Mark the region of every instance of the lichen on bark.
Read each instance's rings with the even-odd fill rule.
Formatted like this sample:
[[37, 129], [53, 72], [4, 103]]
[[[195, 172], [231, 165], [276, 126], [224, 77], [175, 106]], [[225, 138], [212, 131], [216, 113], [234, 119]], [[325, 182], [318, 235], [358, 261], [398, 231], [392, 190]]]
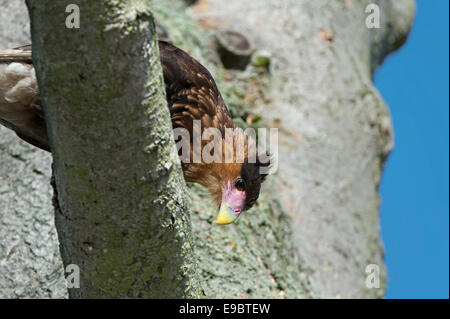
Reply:
[[[197, 273], [201, 281], [199, 285], [194, 281], [188, 297], [281, 297], [294, 298], [327, 297], [368, 298], [384, 296], [383, 250], [379, 234], [378, 196], [377, 189], [384, 161], [393, 145], [391, 123], [388, 109], [372, 82], [372, 72], [388, 53], [397, 48], [406, 38], [414, 12], [414, 1], [374, 1], [381, 7], [382, 27], [379, 31], [364, 28], [365, 6], [372, 1], [287, 0], [282, 2], [270, 1], [213, 0], [199, 1], [188, 9], [178, 0], [131, 1], [130, 6], [151, 6], [156, 22], [164, 28], [167, 38], [200, 60], [213, 74], [226, 101], [238, 121], [244, 104], [252, 113], [262, 116], [260, 125], [280, 128], [280, 172], [268, 178], [256, 207], [242, 215], [236, 224], [220, 228], [212, 223], [216, 209], [204, 189], [196, 185], [188, 186], [190, 214], [193, 228], [177, 237], [188, 246], [184, 273]], [[110, 245], [95, 257], [104, 275], [93, 277], [94, 297], [102, 296], [173, 297], [171, 289], [162, 282], [154, 296], [146, 294], [147, 283], [156, 271], [163, 278], [171, 277], [158, 266], [174, 252], [157, 250], [153, 242], [139, 242], [129, 236], [141, 223], [148, 227], [141, 234], [165, 236], [165, 232], [153, 233], [158, 221], [137, 215], [129, 232], [122, 233], [121, 220], [98, 212], [88, 216], [79, 216], [76, 221], [98, 224], [99, 235]], [[109, 132], [118, 142], [114, 145], [118, 158], [101, 158], [103, 164], [92, 167], [69, 166], [67, 171], [75, 176], [73, 189], [88, 202], [95, 200], [103, 205], [110, 204], [100, 196], [91, 182], [111, 175], [107, 167], [118, 167], [119, 175], [130, 146], [118, 147], [123, 141], [119, 137], [129, 130], [145, 130], [141, 116], [135, 113], [123, 117], [123, 130], [112, 127]], [[256, 49], [268, 52], [271, 60], [266, 73], [256, 73], [250, 67], [243, 72], [228, 71], [221, 66], [214, 45], [214, 33], [221, 28], [237, 30], [247, 36]], [[107, 107], [120, 109], [123, 82], [109, 90], [102, 85], [93, 93], [67, 90], [67, 105], [82, 107], [97, 91], [110, 93], [113, 103]], [[66, 69], [67, 78], [54, 78], [52, 86], [69, 81], [77, 87], [83, 79], [72, 74], [84, 75], [97, 67], [87, 63], [82, 70], [74, 66], [56, 64], [51, 68]], [[68, 142], [67, 151], [79, 158], [93, 159], [78, 144], [88, 142], [90, 154], [99, 135], [83, 135]], [[17, 279], [18, 285], [33, 282], [40, 296], [63, 296], [61, 285], [52, 288], [57, 294], [44, 291], [56, 280], [47, 278], [47, 271], [39, 280]], [[382, 289], [365, 288], [365, 266], [370, 263], [380, 264], [382, 271]], [[62, 53], [77, 61], [86, 52], [80, 43], [66, 44], [64, 52], [48, 52], [54, 61], [63, 59]], [[166, 195], [159, 198], [170, 207], [180, 207], [174, 221], [185, 224], [185, 201], [178, 196]], [[148, 182], [163, 176], [166, 161], [149, 163], [144, 157], [142, 164], [149, 173]], [[97, 56], [99, 71], [108, 73], [108, 60], [103, 58], [111, 48], [118, 48], [115, 42]], [[122, 176], [107, 186], [112, 190], [132, 187], [135, 180], [130, 181]], [[10, 146], [8, 153], [30, 159], [30, 148]], [[149, 137], [161, 142], [145, 156], [150, 156], [164, 145], [166, 136], [160, 131]], [[101, 119], [95, 113], [89, 125], [125, 115], [112, 112]], [[28, 199], [17, 179], [5, 174], [23, 198]], [[80, 259], [89, 259], [90, 249], [98, 249], [87, 241]], [[177, 174], [169, 186], [182, 185], [177, 191], [186, 191]], [[52, 259], [53, 264], [45, 264], [61, 277], [58, 264]], [[147, 193], [134, 192], [132, 199], [149, 198]], [[171, 214], [159, 225], [171, 227]], [[130, 220], [129, 207], [124, 207], [123, 219]], [[111, 204], [123, 207], [119, 195]], [[95, 12], [86, 12], [88, 19], [97, 19]], [[32, 292], [25, 290], [19, 296], [37, 296]], [[22, 265], [31, 265], [24, 252]], [[131, 153], [132, 157], [140, 161], [144, 155]], [[29, 189], [28, 194], [40, 193], [39, 189]], [[14, 289], [7, 289], [7, 296], [14, 296]], [[129, 249], [141, 251], [136, 258]], [[40, 168], [45, 162], [28, 164]], [[153, 186], [145, 185], [144, 189], [153, 192]], [[121, 39], [107, 32], [106, 37]], [[167, 116], [158, 127], [169, 122]], [[103, 18], [118, 18], [115, 13]], [[112, 263], [118, 265], [115, 270], [108, 266]], [[135, 74], [148, 69], [139, 67]], [[128, 121], [139, 124], [130, 128]], [[178, 232], [174, 228], [168, 236]], [[148, 256], [156, 254], [156, 261]], [[47, 258], [38, 263], [49, 263]], [[152, 109], [151, 115], [160, 114]], [[30, 172], [23, 175], [29, 180]], [[11, 249], [13, 258], [18, 255]]]
[[71, 297], [200, 297], [188, 211], [185, 198], [185, 189], [178, 158], [174, 150], [169, 113], [166, 104], [154, 22], [146, 1], [82, 1], [78, 3], [82, 10], [80, 29], [68, 30], [57, 27], [64, 24], [66, 3], [62, 2], [29, 0], [28, 4], [31, 20], [33, 56], [46, 118], [54, 162], [54, 173], [56, 188], [56, 222], [64, 264], [77, 264], [81, 274], [80, 288], [68, 289]]
[[[207, 298], [308, 298], [316, 296], [309, 284], [307, 273], [304, 269], [295, 250], [287, 212], [280, 204], [275, 191], [266, 192], [275, 186], [274, 181], [268, 181], [265, 186], [266, 191], [261, 195], [256, 206], [243, 214], [239, 221], [230, 226], [218, 227], [213, 223], [217, 210], [206, 191], [200, 186], [193, 184], [189, 187], [191, 215], [195, 240], [195, 252], [202, 281], [202, 288]], [[191, 53], [205, 65], [213, 75], [227, 104], [234, 103], [236, 108], [244, 106], [244, 100], [236, 97], [235, 91], [243, 91], [247, 79], [227, 83], [223, 78], [236, 76], [236, 74], [230, 74], [221, 66], [214, 48], [214, 33], [202, 30], [185, 11], [183, 3], [172, 1], [153, 1], [153, 10], [157, 23], [163, 24], [170, 40]], [[243, 77], [251, 78], [252, 74], [248, 69], [248, 74]], [[181, 9], [173, 13], [173, 6]], [[170, 12], [170, 20], [166, 19]]]

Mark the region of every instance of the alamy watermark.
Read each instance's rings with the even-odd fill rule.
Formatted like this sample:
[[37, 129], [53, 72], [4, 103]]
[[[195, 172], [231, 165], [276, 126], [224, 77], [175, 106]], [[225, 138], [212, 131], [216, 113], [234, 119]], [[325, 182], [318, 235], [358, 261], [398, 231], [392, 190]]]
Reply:
[[380, 267], [376, 264], [369, 264], [368, 266], [367, 264], [365, 271], [367, 275], [365, 283], [367, 288], [369, 289], [380, 288]]
[[66, 280], [66, 284], [68, 288], [80, 288], [80, 270], [78, 265], [74, 264], [70, 264], [65, 267], [65, 272], [67, 273]]
[[76, 28], [76, 29], [80, 28], [80, 10], [78, 5], [74, 4], [70, 4], [66, 6], [65, 13], [69, 13], [66, 18], [65, 22], [66, 28], [71, 29]]
[[259, 174], [270, 174], [275, 173], [278, 167], [277, 163], [278, 153], [278, 128], [258, 128], [257, 132], [254, 128], [248, 128], [244, 130], [240, 128], [225, 128], [223, 131], [215, 127], [210, 127], [206, 128], [202, 131], [201, 120], [193, 120], [192, 135], [188, 129], [180, 127], [174, 129], [173, 133], [176, 144], [176, 149], [182, 163], [203, 163], [207, 164], [216, 163], [259, 163]]
[[365, 21], [366, 27], [370, 29], [376, 28], [380, 28], [380, 9], [378, 5], [373, 3], [366, 5], [365, 12], [368, 14]]

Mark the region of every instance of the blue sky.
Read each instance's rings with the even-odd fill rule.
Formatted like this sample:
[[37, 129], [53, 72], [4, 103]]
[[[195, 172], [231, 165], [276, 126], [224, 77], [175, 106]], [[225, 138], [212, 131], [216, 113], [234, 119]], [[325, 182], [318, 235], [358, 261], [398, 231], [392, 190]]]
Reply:
[[417, 0], [417, 14], [413, 28], [407, 43], [397, 52], [389, 56], [375, 74], [375, 84], [389, 105], [394, 124], [395, 147], [388, 160], [384, 173], [380, 189], [382, 198], [381, 215], [382, 236], [385, 246], [388, 280], [386, 298], [449, 298], [449, 292], [449, 44], [449, 2], [445, 0]]

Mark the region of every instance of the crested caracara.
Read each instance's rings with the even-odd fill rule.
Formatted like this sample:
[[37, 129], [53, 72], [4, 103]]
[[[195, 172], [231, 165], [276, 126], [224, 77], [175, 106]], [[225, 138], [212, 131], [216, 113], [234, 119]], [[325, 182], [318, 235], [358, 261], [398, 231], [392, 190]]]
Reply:
[[[243, 211], [252, 207], [259, 195], [261, 185], [266, 175], [259, 168], [270, 165], [261, 161], [254, 146], [253, 139], [237, 129], [214, 81], [208, 70], [184, 51], [166, 42], [159, 41], [159, 49], [165, 84], [167, 100], [174, 129], [183, 128], [190, 134], [190, 154], [188, 162], [181, 160], [185, 181], [201, 184], [210, 191], [219, 208], [216, 224], [228, 224], [234, 221]], [[42, 106], [31, 56], [31, 45], [9, 50], [0, 50], [0, 123], [16, 132], [20, 138], [46, 151], [50, 151]], [[222, 135], [221, 146], [223, 151], [230, 143], [225, 141], [226, 129], [233, 129], [235, 133], [232, 138], [233, 160], [225, 160], [224, 152], [212, 162], [204, 162], [203, 157], [199, 163], [192, 160], [196, 150], [193, 151], [194, 121], [200, 124], [201, 132], [209, 128], [216, 128]], [[244, 142], [243, 160], [238, 160], [234, 149], [239, 141]], [[201, 151], [210, 141], [201, 140]]]

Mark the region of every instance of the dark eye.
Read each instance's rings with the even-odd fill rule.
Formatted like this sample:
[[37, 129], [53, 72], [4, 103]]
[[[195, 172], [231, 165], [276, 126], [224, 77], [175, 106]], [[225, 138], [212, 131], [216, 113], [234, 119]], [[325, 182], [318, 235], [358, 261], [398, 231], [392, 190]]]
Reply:
[[238, 178], [235, 182], [235, 186], [238, 190], [243, 191], [245, 188], [245, 182], [242, 178]]

